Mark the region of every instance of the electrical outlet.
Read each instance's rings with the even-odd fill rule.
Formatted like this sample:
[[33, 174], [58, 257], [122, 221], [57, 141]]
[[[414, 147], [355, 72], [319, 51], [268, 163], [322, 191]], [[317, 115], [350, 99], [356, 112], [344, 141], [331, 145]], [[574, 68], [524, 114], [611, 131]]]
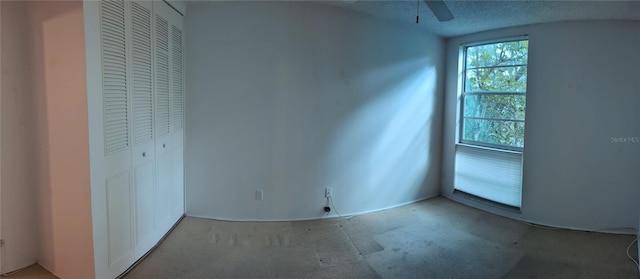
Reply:
[[264, 196], [263, 190], [259, 189], [257, 189], [255, 193], [255, 199], [258, 200], [263, 200]]
[[327, 198], [332, 197], [332, 187], [326, 187], [325, 190], [325, 197]]

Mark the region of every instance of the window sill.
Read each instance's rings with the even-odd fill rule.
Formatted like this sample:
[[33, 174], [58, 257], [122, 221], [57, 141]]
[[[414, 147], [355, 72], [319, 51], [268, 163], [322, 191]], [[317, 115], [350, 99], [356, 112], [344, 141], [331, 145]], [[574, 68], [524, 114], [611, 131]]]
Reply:
[[517, 214], [521, 214], [521, 208], [496, 202], [480, 197], [458, 190], [454, 189], [453, 195], [472, 201], [476, 203], [481, 204], [509, 212]]
[[518, 151], [502, 149], [488, 147], [475, 145], [462, 143], [456, 143], [456, 146], [461, 146], [470, 148], [474, 148], [479, 149], [491, 151], [498, 152], [513, 154], [517, 154], [522, 155], [523, 153], [522, 151]]

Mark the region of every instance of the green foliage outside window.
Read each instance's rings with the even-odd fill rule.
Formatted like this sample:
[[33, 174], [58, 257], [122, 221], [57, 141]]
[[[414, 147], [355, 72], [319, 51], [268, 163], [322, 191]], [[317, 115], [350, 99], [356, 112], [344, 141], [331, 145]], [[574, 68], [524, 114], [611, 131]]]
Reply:
[[463, 119], [462, 140], [464, 141], [512, 149], [521, 149], [524, 145], [524, 125], [526, 101], [527, 64], [528, 56], [528, 40], [523, 40], [466, 47], [463, 101]]

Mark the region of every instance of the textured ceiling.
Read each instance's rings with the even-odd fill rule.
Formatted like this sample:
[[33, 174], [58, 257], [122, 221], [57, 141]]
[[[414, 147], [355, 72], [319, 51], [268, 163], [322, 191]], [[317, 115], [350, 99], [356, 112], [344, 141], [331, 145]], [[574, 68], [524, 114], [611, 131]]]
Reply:
[[[494, 29], [530, 24], [572, 20], [612, 19], [617, 20], [640, 20], [640, 0], [622, 1], [495, 1], [445, 1], [454, 16], [453, 20], [446, 22], [439, 22], [428, 8], [425, 3], [419, 0], [420, 28], [444, 37], [450, 37]], [[342, 7], [379, 17], [409, 24], [416, 24], [416, 1], [406, 1], [400, 0], [388, 1], [344, 0], [340, 1], [323, 2], [327, 4]]]

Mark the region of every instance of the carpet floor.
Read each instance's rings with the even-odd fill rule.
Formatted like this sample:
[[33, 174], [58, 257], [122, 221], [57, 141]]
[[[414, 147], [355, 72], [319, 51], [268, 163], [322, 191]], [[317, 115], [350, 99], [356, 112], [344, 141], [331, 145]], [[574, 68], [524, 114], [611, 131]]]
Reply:
[[[635, 236], [595, 233], [537, 227], [491, 214], [439, 197], [408, 205], [354, 217], [292, 222], [232, 222], [186, 217], [160, 245], [123, 278], [127, 279], [150, 278], [413, 278], [638, 278], [638, 268], [626, 257], [626, 248]], [[634, 245], [630, 253], [635, 256], [638, 252]]]
[[[626, 257], [626, 248], [635, 236], [595, 233], [537, 227], [491, 214], [439, 197], [397, 208], [353, 217], [294, 222], [229, 222], [185, 217], [160, 245], [126, 275], [124, 279], [205, 278], [638, 278], [638, 268]], [[8, 276], [8, 278], [45, 279], [56, 278], [37, 264]], [[630, 255], [637, 256], [637, 249], [635, 245], [630, 250]]]

